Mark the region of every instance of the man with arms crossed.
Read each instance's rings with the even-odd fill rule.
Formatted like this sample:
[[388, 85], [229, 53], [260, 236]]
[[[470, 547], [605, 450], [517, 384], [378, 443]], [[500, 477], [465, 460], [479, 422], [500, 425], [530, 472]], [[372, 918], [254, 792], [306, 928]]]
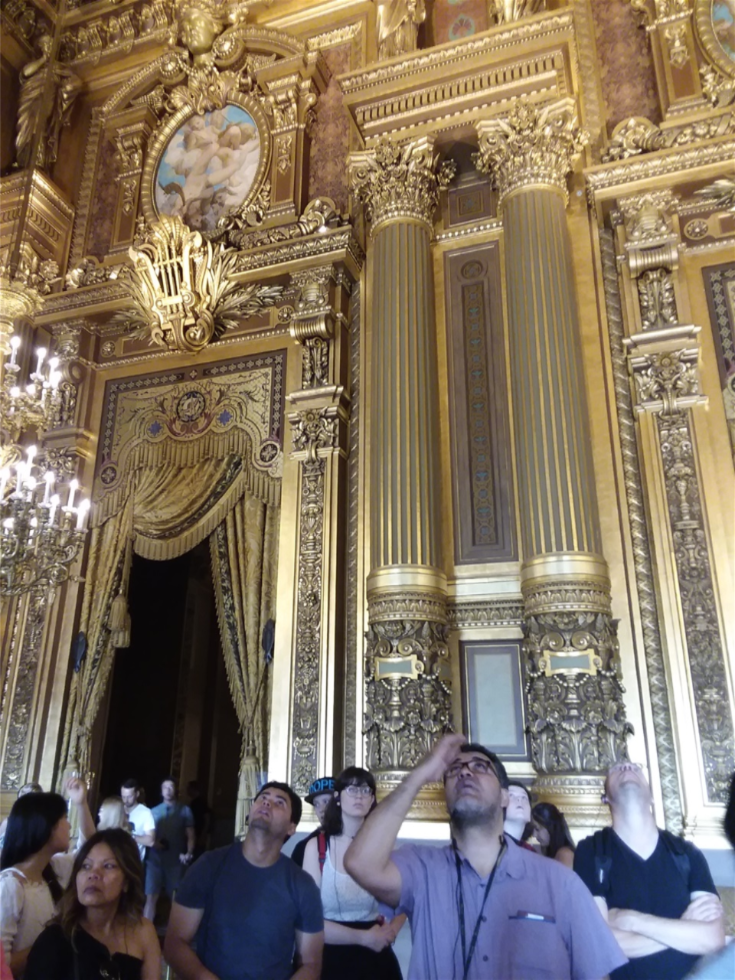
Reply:
[[[281, 846], [295, 831], [301, 815], [301, 800], [287, 784], [270, 781], [260, 790], [250, 810], [247, 837], [228, 846], [207, 852], [193, 865], [182, 884], [172, 908], [164, 950], [165, 957], [180, 980], [319, 980], [324, 939], [321, 897], [312, 878], [281, 852]], [[297, 966], [294, 973], [294, 948]]]
[[589, 888], [630, 963], [612, 973], [613, 980], [678, 980], [686, 976], [700, 955], [717, 951], [725, 942], [723, 911], [704, 856], [693, 844], [657, 828], [653, 815], [651, 791], [640, 765], [622, 761], [608, 771], [603, 801], [609, 804], [612, 816], [612, 828], [607, 828], [582, 841], [575, 852], [574, 869]]
[[[508, 805], [507, 776], [500, 760], [482, 746], [466, 743], [463, 735], [446, 735], [367, 819], [344, 857], [346, 869], [361, 885], [386, 904], [407, 913], [411, 921], [413, 944], [408, 980], [536, 980], [595, 980], [626, 961], [584, 886], [570, 870], [519, 847], [503, 834], [503, 809]], [[398, 832], [419, 790], [427, 783], [443, 780], [453, 842], [443, 848], [408, 845], [392, 852]]]

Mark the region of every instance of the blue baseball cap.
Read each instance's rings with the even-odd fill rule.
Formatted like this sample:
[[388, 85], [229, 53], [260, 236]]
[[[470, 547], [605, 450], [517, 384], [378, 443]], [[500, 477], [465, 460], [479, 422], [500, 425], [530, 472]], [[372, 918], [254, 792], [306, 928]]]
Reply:
[[309, 792], [305, 798], [306, 802], [312, 804], [315, 797], [322, 794], [334, 792], [334, 777], [323, 777], [313, 781], [310, 785]]

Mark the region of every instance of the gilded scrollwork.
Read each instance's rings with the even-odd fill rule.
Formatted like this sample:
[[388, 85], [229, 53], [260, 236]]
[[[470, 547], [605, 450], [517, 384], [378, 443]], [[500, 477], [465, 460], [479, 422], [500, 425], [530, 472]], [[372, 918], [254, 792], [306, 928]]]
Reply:
[[708, 798], [713, 803], [727, 803], [735, 742], [726, 675], [725, 657], [718, 619], [710, 552], [705, 529], [700, 485], [694, 453], [689, 411], [669, 414], [660, 413], [656, 417], [686, 639]]
[[715, 180], [709, 185], [694, 192], [695, 196], [701, 198], [719, 211], [727, 211], [735, 214], [735, 173], [733, 175]]
[[479, 140], [479, 151], [474, 158], [477, 169], [493, 178], [499, 188], [500, 201], [513, 190], [531, 184], [547, 184], [559, 188], [568, 200], [567, 177], [577, 156], [589, 141], [588, 133], [579, 128], [574, 100], [566, 98], [539, 109], [524, 98], [515, 100], [508, 117], [480, 121], [476, 127]]
[[311, 408], [290, 415], [289, 420], [293, 428], [292, 438], [294, 451], [306, 453], [306, 462], [315, 463], [319, 457], [320, 451], [336, 448], [338, 437], [338, 417], [336, 408], [329, 407], [321, 409]]
[[235, 327], [241, 320], [259, 313], [276, 302], [282, 296], [283, 287], [240, 283], [233, 277], [238, 255], [223, 245], [204, 240], [199, 232], [189, 230], [178, 217], [162, 216], [160, 221], [142, 227], [143, 234], [129, 250], [134, 268], [125, 268], [117, 279], [128, 291], [129, 308], [115, 315], [133, 334], [149, 335], [152, 342], [165, 348], [196, 353], [229, 328]]
[[449, 675], [448, 627], [439, 621], [416, 618], [396, 618], [371, 623], [367, 633], [365, 730], [367, 765], [376, 771], [411, 770], [431, 747], [438, 736], [451, 729], [451, 686]]
[[672, 328], [639, 334], [626, 339], [629, 369], [634, 381], [637, 397], [636, 412], [646, 411], [668, 415], [707, 401], [702, 395], [698, 367], [699, 355], [698, 328], [690, 326], [677, 326]]
[[702, 91], [713, 107], [717, 108], [729, 106], [735, 99], [735, 79], [723, 74], [710, 65], [700, 67], [700, 76], [702, 87]]
[[434, 140], [428, 136], [401, 146], [383, 137], [374, 149], [352, 154], [349, 159], [349, 178], [353, 192], [358, 200], [364, 204], [367, 217], [372, 223], [374, 233], [378, 226], [388, 220], [409, 217], [420, 220], [433, 228], [433, 215], [439, 200], [439, 192], [449, 185], [456, 171], [456, 164], [449, 160], [441, 162], [434, 152]]
[[637, 279], [637, 284], [643, 329], [660, 329], [677, 323], [677, 313], [674, 287], [673, 274], [668, 270], [661, 267], [644, 271]]
[[325, 461], [315, 456], [306, 459], [301, 465], [301, 492], [297, 586], [296, 633], [294, 663], [294, 688], [292, 734], [291, 782], [297, 793], [305, 795], [312, 780], [316, 775], [319, 698], [319, 668], [322, 608], [322, 547], [324, 516], [324, 489]]
[[[633, 729], [626, 719], [622, 688], [617, 671], [618, 647], [616, 622], [603, 613], [559, 611], [536, 616], [527, 616], [523, 627], [524, 635], [523, 647], [527, 666], [527, 693], [530, 719], [528, 728], [534, 765], [539, 772], [602, 772], [619, 759], [627, 758], [627, 737]], [[566, 656], [579, 660], [580, 654], [589, 656], [590, 669], [585, 671], [551, 666]]]

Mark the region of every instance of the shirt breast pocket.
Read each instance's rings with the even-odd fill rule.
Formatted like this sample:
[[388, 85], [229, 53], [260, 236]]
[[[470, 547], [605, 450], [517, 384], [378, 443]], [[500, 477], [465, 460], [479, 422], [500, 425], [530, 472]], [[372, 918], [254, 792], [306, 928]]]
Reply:
[[509, 968], [507, 972], [508, 980], [554, 980], [570, 974], [569, 956], [554, 917], [542, 913], [520, 912], [508, 917], [506, 942], [509, 953]]

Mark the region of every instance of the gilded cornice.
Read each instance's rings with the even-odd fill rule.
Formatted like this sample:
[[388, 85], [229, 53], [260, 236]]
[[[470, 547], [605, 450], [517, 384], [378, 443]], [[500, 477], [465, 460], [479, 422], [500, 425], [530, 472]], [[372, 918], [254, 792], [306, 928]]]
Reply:
[[447, 624], [453, 629], [480, 627], [491, 627], [510, 626], [520, 628], [524, 617], [524, 609], [522, 597], [518, 596], [469, 601], [450, 601], [447, 605]]
[[382, 62], [380, 66], [340, 76], [339, 82], [344, 94], [344, 101], [365, 141], [370, 141], [385, 133], [401, 131], [403, 139], [427, 133], [447, 130], [460, 118], [463, 126], [491, 113], [492, 107], [505, 108], [509, 99], [525, 95], [539, 102], [551, 101], [572, 93], [576, 59], [573, 10], [567, 10], [500, 27], [457, 43], [446, 44]]
[[435, 74], [439, 71], [444, 75], [452, 65], [462, 70], [469, 61], [481, 61], [496, 60], [498, 52], [535, 41], [542, 42], [551, 38], [558, 39], [559, 35], [571, 35], [575, 17], [570, 9], [546, 17], [515, 23], [511, 28], [504, 25], [458, 43], [451, 43], [417, 51], [399, 60], [393, 59], [367, 71], [358, 71], [340, 76], [339, 81], [345, 95], [349, 96], [359, 92], [373, 90], [386, 81], [393, 88], [399, 88], [402, 80], [410, 80], [411, 85], [415, 84], [415, 76], [420, 73]]
[[439, 200], [439, 191], [447, 187], [454, 175], [456, 166], [452, 160], [439, 163], [439, 156], [434, 154], [434, 140], [425, 137], [410, 143], [400, 146], [386, 139], [381, 140], [375, 149], [352, 154], [348, 162], [350, 184], [355, 195], [365, 206], [367, 217], [372, 223], [372, 235], [376, 233], [380, 226], [389, 221], [415, 219], [433, 228], [433, 215]]
[[480, 121], [476, 127], [479, 141], [479, 153], [474, 157], [478, 171], [493, 177], [499, 189], [500, 203], [510, 192], [526, 186], [544, 184], [559, 188], [568, 200], [567, 177], [572, 167], [575, 156], [579, 154], [588, 141], [588, 136], [577, 124], [576, 107], [573, 99], [567, 98], [539, 109], [526, 100], [515, 101], [508, 117]]
[[600, 195], [611, 196], [620, 189], [634, 182], [654, 181], [660, 178], [679, 174], [683, 175], [690, 170], [701, 170], [712, 165], [731, 164], [735, 156], [735, 138], [727, 137], [705, 145], [700, 144], [663, 150], [646, 156], [636, 156], [623, 161], [599, 166], [584, 171], [590, 204]]

